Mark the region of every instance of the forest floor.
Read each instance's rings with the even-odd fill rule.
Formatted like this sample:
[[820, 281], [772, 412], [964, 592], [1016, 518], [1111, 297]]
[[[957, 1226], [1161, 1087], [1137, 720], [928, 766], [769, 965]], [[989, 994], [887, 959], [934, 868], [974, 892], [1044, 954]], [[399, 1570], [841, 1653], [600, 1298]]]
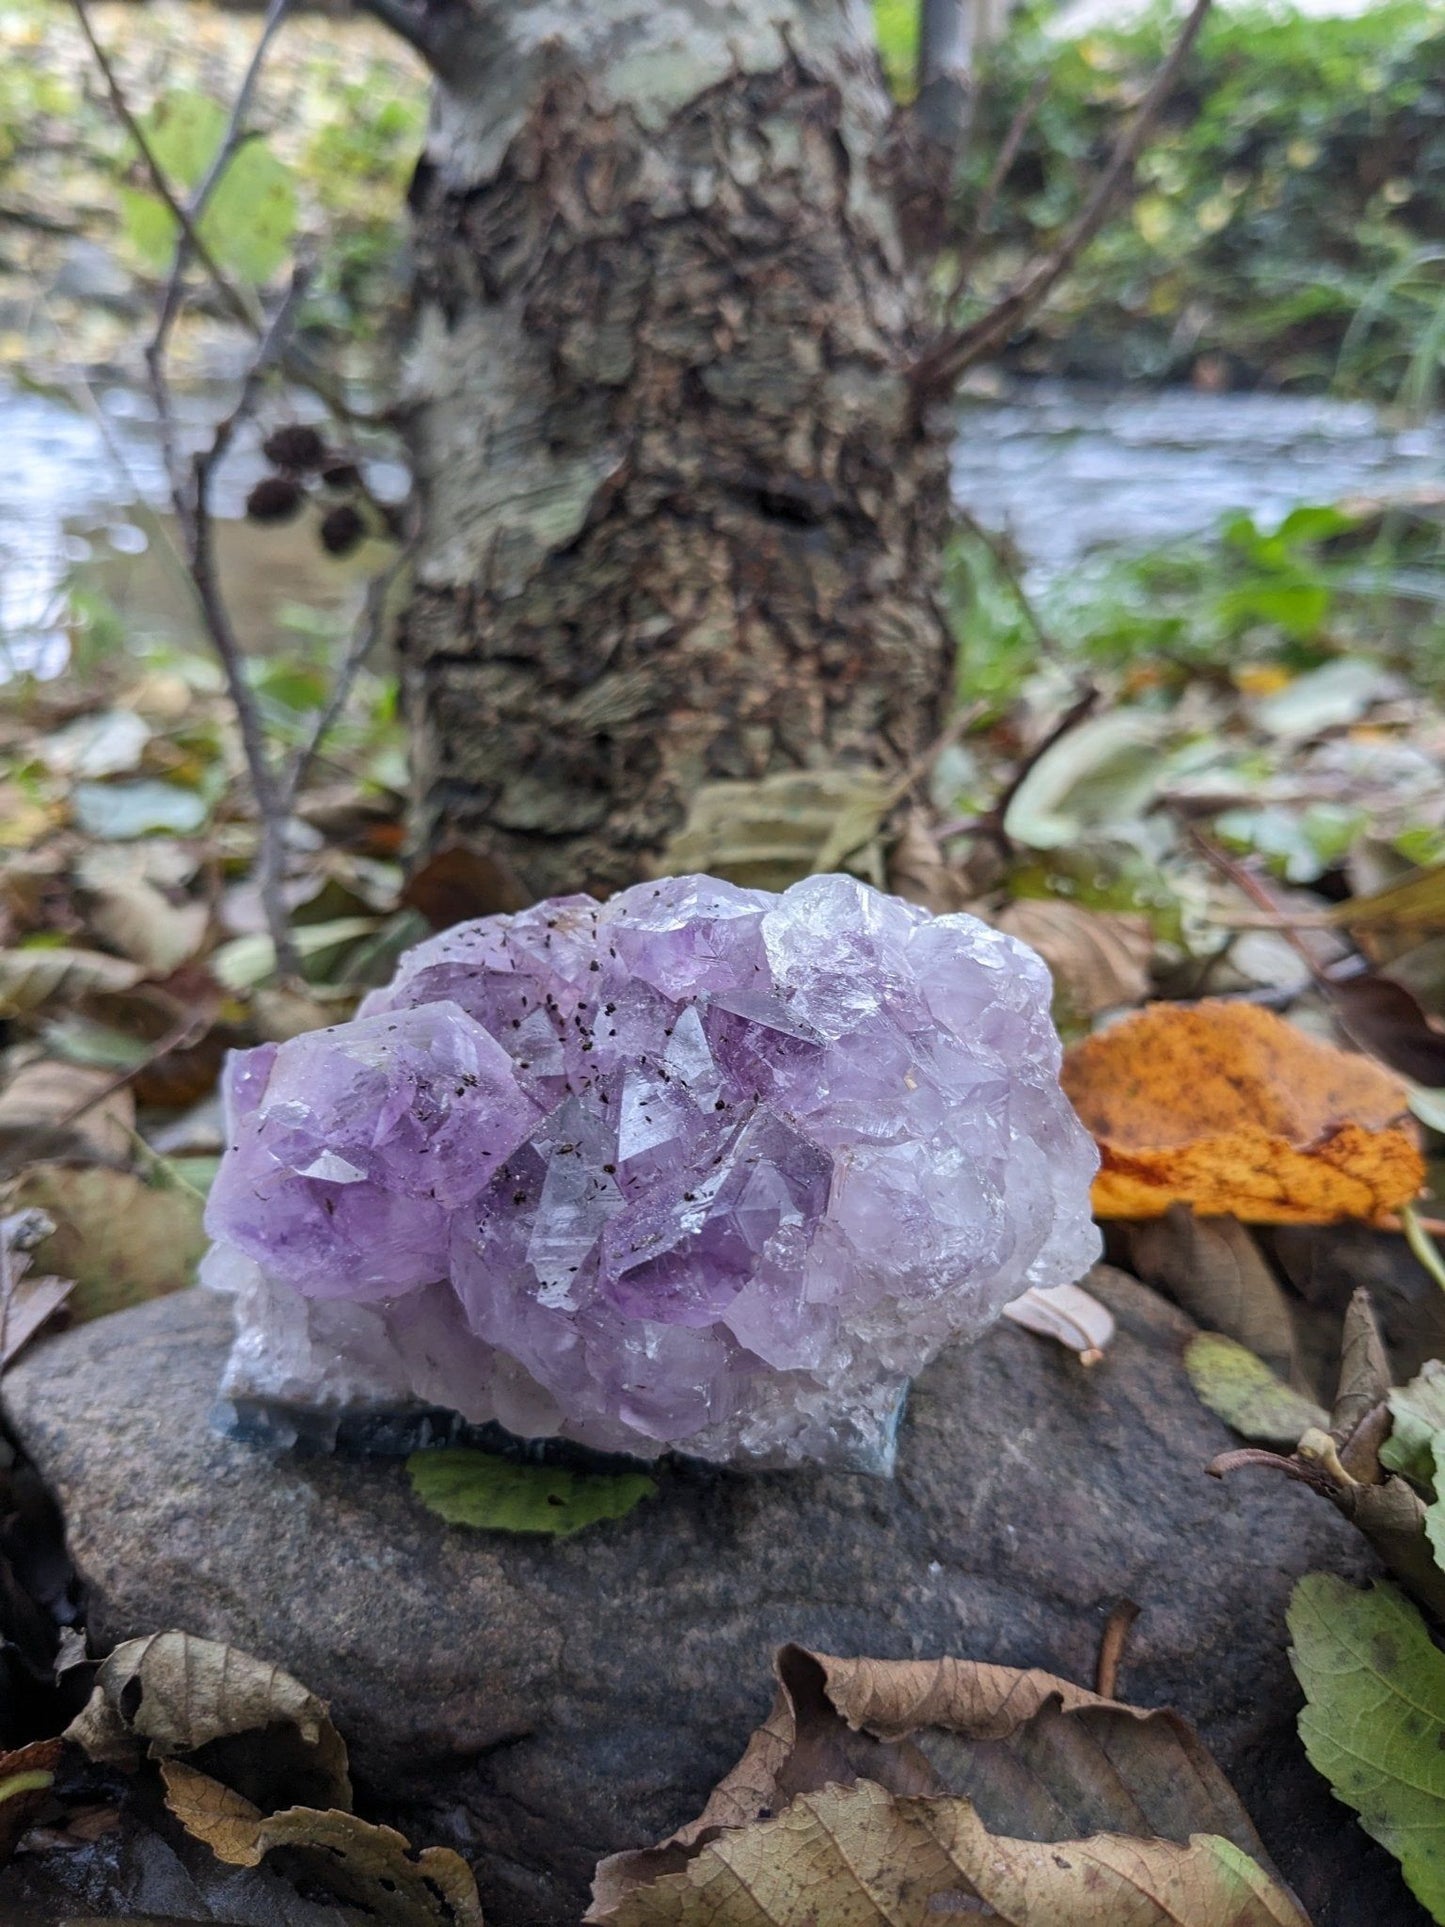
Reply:
[[[1334, 1110], [1319, 1143], [1351, 1127], [1423, 1153], [1425, 1185], [1404, 1212], [1373, 1213], [1377, 1237], [1441, 1286], [1414, 1332], [1411, 1370], [1445, 1351], [1445, 490], [1306, 503], [1278, 522], [1238, 513], [1215, 531], [1144, 551], [1109, 552], [1047, 579], [969, 517], [947, 561], [959, 644], [955, 720], [909, 784], [888, 793], [847, 773], [735, 786], [679, 828], [688, 865], [778, 889], [822, 866], [847, 870], [937, 911], [969, 910], [1033, 944], [1054, 974], [1056, 1019], [1069, 1045], [1158, 1002], [1285, 1014], [1297, 1031], [1369, 1059], [1392, 1083], [1394, 1112]], [[460, 850], [406, 862], [404, 735], [384, 636], [307, 770], [288, 830], [285, 891], [300, 973], [283, 981], [253, 875], [260, 827], [227, 685], [192, 624], [137, 624], [106, 574], [77, 561], [58, 580], [49, 625], [63, 674], [21, 669], [0, 683], [0, 1370], [42, 1329], [83, 1322], [181, 1290], [205, 1245], [204, 1198], [224, 1145], [217, 1081], [227, 1052], [344, 1020], [419, 937], [494, 908], [487, 869]], [[1445, 71], [1445, 29], [1413, 0], [1322, 26], [1285, 19], [1250, 45], [1233, 15], [1205, 39], [1197, 85], [1209, 106], [1150, 160], [1150, 187], [1014, 360], [1027, 369], [1321, 388], [1329, 383], [1419, 410], [1433, 404], [1441, 337], [1438, 253], [1425, 189], [1436, 70]], [[16, 387], [80, 400], [132, 378], [168, 242], [61, 9], [8, 9], [0, 25], [0, 358]], [[1147, 1260], [1116, 1224], [1109, 1254], [1170, 1290], [1236, 1348], [1194, 1355], [1193, 1382], [1242, 1438], [1289, 1449], [1294, 1474], [1334, 1493], [1389, 1492], [1405, 1503], [1409, 1545], [1372, 1535], [1406, 1586], [1438, 1611], [1438, 1581], [1428, 1551], [1445, 1545], [1434, 1511], [1445, 1413], [1363, 1377], [1377, 1430], [1370, 1460], [1335, 1402], [1342, 1310], [1326, 1337], [1232, 1215], [1225, 1174], [1183, 1242]], [[373, 381], [399, 250], [397, 212], [424, 115], [411, 61], [372, 29], [308, 16], [265, 101], [270, 206], [285, 206], [283, 253], [307, 235], [322, 245], [305, 338], [337, 357], [360, 391]], [[1049, 241], [1097, 148], [1104, 119], [1157, 49], [1157, 28], [1093, 35], [1050, 54], [1061, 78], [1000, 202], [992, 272]], [[214, 133], [196, 101], [227, 97], [255, 24], [172, 4], [96, 9], [179, 168], [199, 172]], [[0, 1744], [49, 1744], [60, 1699], [91, 1682], [45, 1614], [55, 1593], [53, 1520], [1, 1542], [0, 1635], [26, 1657], [0, 1693]], [[355, 596], [354, 573], [322, 608], [303, 595], [271, 605], [247, 677], [275, 755], [298, 754], [326, 709]], [[402, 1884], [389, 1919], [472, 1922], [466, 1878], [448, 1863], [424, 1893], [391, 1845], [366, 1878]], [[54, 1755], [11, 1763], [39, 1779], [21, 1821], [84, 1844], [116, 1806], [92, 1785], [59, 1817]], [[201, 1841], [262, 1854], [252, 1818], [231, 1806], [219, 1832], [214, 1781], [167, 1781], [172, 1810]], [[807, 1703], [833, 1743], [870, 1720], [894, 1744], [909, 1725], [832, 1674]], [[1033, 1307], [1032, 1322], [1080, 1355], [1107, 1354], [1111, 1321], [1089, 1297]], [[1400, 1595], [1399, 1664], [1386, 1680], [1426, 1699], [1430, 1734], [1445, 1733], [1436, 1658], [1408, 1649], [1416, 1622]], [[269, 545], [321, 541], [323, 520], [347, 500], [319, 490], [284, 529], [231, 524], [263, 572]], [[182, 365], [201, 397], [225, 369], [215, 317], [183, 334]], [[1044, 56], [1040, 35], [1021, 35], [987, 110], [1008, 118]], [[1404, 1854], [1415, 1893], [1445, 1920], [1438, 1874], [1408, 1867], [1391, 1782], [1371, 1831]], [[139, 1757], [113, 1681], [105, 1733], [87, 1737], [95, 1758]], [[276, 1717], [271, 1681], [217, 1732], [251, 1731]], [[345, 1806], [327, 1730], [289, 1706]], [[956, 1731], [989, 1727], [961, 1684], [939, 1717]], [[1302, 1683], [1328, 1713], [1328, 1621]], [[123, 502], [163, 566], [172, 532], [154, 512]], [[230, 237], [263, 264], [281, 229], [245, 223]], [[1294, 1921], [1289, 1912], [1157, 1917]], [[373, 527], [357, 569], [390, 554]], [[1349, 1796], [1340, 1759], [1319, 1743], [1332, 1782]], [[282, 426], [295, 402], [282, 396], [262, 427]]]

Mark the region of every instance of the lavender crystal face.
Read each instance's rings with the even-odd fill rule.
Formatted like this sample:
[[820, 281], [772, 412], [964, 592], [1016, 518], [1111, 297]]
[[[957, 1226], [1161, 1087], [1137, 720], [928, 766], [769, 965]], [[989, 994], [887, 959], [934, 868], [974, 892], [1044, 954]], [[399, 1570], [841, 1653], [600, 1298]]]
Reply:
[[666, 1451], [765, 1465], [817, 1460], [887, 1470], [906, 1383], [949, 1339], [976, 1334], [1027, 1287], [1075, 1280], [1098, 1254], [1088, 1203], [1095, 1151], [1060, 1091], [1047, 969], [1028, 948], [966, 915], [935, 916], [844, 876], [815, 876], [779, 896], [697, 876], [639, 885], [602, 904], [577, 896], [455, 928], [415, 948], [352, 1022], [232, 1057], [227, 1080], [228, 1148], [209, 1200], [207, 1281], [237, 1294], [238, 1333], [225, 1394], [335, 1410], [443, 1405], [467, 1419], [646, 1457]]

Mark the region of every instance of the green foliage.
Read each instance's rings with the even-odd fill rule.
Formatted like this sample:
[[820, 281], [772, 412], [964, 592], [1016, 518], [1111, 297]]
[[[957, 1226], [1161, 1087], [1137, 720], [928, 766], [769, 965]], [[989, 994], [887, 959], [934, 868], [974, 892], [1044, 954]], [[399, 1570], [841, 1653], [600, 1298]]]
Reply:
[[1263, 1444], [1292, 1448], [1309, 1427], [1324, 1428], [1329, 1418], [1321, 1407], [1280, 1380], [1267, 1364], [1247, 1347], [1220, 1333], [1205, 1331], [1190, 1339], [1183, 1362], [1199, 1399], [1241, 1435]]
[[1311, 1574], [1296, 1586], [1288, 1616], [1292, 1663], [1306, 1698], [1299, 1729], [1309, 1758], [1342, 1800], [1356, 1811], [1364, 1828], [1397, 1856], [1410, 1888], [1436, 1921], [1445, 1920], [1445, 1655], [1434, 1645], [1416, 1608], [1394, 1587], [1382, 1583], [1363, 1593], [1333, 1575]]
[[448, 1449], [415, 1453], [408, 1459], [408, 1471], [420, 1500], [450, 1524], [566, 1538], [595, 1523], [624, 1515], [657, 1490], [654, 1480], [641, 1473], [610, 1474], [575, 1472], [552, 1467], [519, 1463], [474, 1449]]
[[898, 98], [907, 100], [914, 92], [919, 20], [919, 0], [873, 0], [875, 30], [879, 53], [891, 87]]
[[[217, 184], [199, 226], [200, 235], [220, 266], [251, 282], [264, 283], [279, 270], [288, 257], [297, 219], [297, 197], [291, 170], [255, 135], [240, 146]], [[156, 161], [173, 187], [193, 191], [202, 182], [224, 139], [228, 117], [214, 101], [196, 92], [172, 92], [157, 104], [140, 122]], [[149, 190], [124, 186], [120, 191], [123, 222], [129, 240], [148, 266], [158, 271], [168, 263], [177, 235], [177, 223], [163, 202]]]
[[[1152, 550], [1099, 552], [1050, 582], [1031, 601], [1053, 653], [1084, 666], [1139, 672], [1160, 689], [1181, 688], [1197, 675], [1218, 676], [1225, 665], [1275, 666], [1293, 676], [1366, 649], [1430, 690], [1445, 680], [1445, 618], [1435, 573], [1445, 553], [1440, 526], [1402, 514], [1356, 518], [1328, 505], [1298, 507], [1272, 528], [1242, 513], [1226, 518], [1213, 538], [1193, 536]], [[1040, 657], [1040, 641], [1017, 592], [991, 550], [971, 530], [957, 532], [947, 553], [946, 584], [960, 647], [960, 697], [1003, 708], [1015, 697]]]
[[[1213, 354], [1235, 374], [1302, 388], [1338, 384], [1351, 392], [1428, 406], [1436, 393], [1445, 343], [1445, 268], [1433, 182], [1445, 157], [1445, 24], [1430, 0], [1387, 0], [1355, 17], [1322, 18], [1253, 6], [1216, 10], [1206, 22], [1169, 115], [1139, 163], [1136, 200], [1097, 241], [1022, 351], [1025, 365], [1079, 374], [1179, 378]], [[1177, 28], [1172, 11], [1061, 43], [1049, 35], [1044, 15], [1024, 22], [993, 55], [959, 203], [965, 220], [1014, 112], [1041, 68], [1050, 73], [1050, 87], [999, 202], [985, 258], [985, 281], [1006, 277], [1023, 254], [1054, 243], [1086, 194], [1126, 109]]]
[[1445, 1364], [1430, 1359], [1411, 1383], [1391, 1390], [1388, 1400], [1392, 1421], [1392, 1432], [1381, 1447], [1381, 1461], [1389, 1468], [1406, 1475], [1422, 1487], [1431, 1488], [1435, 1477], [1434, 1449], [1437, 1439], [1445, 1439]]

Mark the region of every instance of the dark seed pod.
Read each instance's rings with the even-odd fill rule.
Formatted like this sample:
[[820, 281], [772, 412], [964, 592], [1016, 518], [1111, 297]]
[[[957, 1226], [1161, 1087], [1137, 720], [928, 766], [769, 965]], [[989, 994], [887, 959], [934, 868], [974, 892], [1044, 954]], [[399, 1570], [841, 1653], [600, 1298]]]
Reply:
[[338, 459], [328, 462], [321, 470], [321, 479], [327, 487], [340, 491], [357, 488], [361, 481], [361, 472], [356, 463], [346, 459]]
[[301, 485], [291, 477], [279, 475], [264, 477], [254, 485], [246, 498], [246, 513], [249, 519], [261, 524], [276, 524], [292, 520], [300, 509], [305, 498]]
[[262, 448], [266, 459], [279, 469], [301, 474], [312, 472], [321, 468], [330, 460], [330, 452], [321, 434], [311, 425], [293, 423], [278, 428], [266, 438]]
[[319, 533], [323, 547], [334, 556], [343, 556], [353, 551], [360, 543], [366, 532], [365, 522], [360, 512], [351, 503], [343, 503], [327, 512], [320, 524]]

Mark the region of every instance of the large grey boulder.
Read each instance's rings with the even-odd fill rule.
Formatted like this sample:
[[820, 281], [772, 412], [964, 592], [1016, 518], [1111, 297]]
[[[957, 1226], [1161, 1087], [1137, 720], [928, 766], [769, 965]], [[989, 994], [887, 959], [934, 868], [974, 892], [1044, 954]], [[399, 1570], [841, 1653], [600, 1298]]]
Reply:
[[660, 1494], [627, 1517], [559, 1543], [449, 1529], [417, 1502], [399, 1463], [267, 1456], [215, 1434], [207, 1421], [230, 1330], [225, 1303], [189, 1292], [87, 1326], [36, 1347], [4, 1381], [8, 1420], [63, 1504], [97, 1644], [172, 1626], [242, 1645], [287, 1667], [327, 1700], [351, 1747], [364, 1810], [402, 1824], [418, 1842], [451, 1841], [474, 1859], [492, 1927], [576, 1921], [598, 1856], [661, 1836], [696, 1811], [769, 1703], [771, 1651], [789, 1639], [841, 1654], [958, 1655], [1050, 1668], [1090, 1683], [1104, 1620], [1122, 1596], [1141, 1606], [1119, 1685], [1124, 1698], [1180, 1706], [1210, 1740], [1319, 1927], [1372, 1917], [1405, 1925], [1419, 1916], [1386, 1856], [1365, 1839], [1306, 1764], [1293, 1733], [1297, 1697], [1285, 1655], [1284, 1609], [1294, 1578], [1312, 1567], [1364, 1573], [1363, 1550], [1327, 1505], [1280, 1479], [1245, 1474], [1222, 1486], [1202, 1471], [1230, 1436], [1196, 1401], [1178, 1364], [1190, 1324], [1161, 1299], [1117, 1273], [1102, 1275], [1121, 1330], [1107, 1361], [1087, 1372], [1063, 1350], [1008, 1325], [937, 1361], [912, 1392], [894, 1480], [838, 1474], [737, 1475], [685, 1466], [662, 1473]]

